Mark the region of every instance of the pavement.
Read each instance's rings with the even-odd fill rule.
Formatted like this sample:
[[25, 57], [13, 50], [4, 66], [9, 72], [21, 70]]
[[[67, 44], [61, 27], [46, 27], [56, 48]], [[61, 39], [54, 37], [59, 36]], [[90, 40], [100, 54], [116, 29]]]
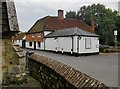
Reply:
[[101, 53], [98, 55], [81, 56], [75, 57], [76, 56], [64, 55], [51, 52], [42, 51], [26, 49], [22, 49], [24, 50], [24, 53], [28, 51], [31, 52], [35, 52], [37, 54], [48, 57], [49, 58], [53, 59], [68, 65], [83, 73], [84, 73], [102, 82], [108, 86], [111, 87], [118, 87], [118, 65], [120, 65], [118, 62], [118, 53]]

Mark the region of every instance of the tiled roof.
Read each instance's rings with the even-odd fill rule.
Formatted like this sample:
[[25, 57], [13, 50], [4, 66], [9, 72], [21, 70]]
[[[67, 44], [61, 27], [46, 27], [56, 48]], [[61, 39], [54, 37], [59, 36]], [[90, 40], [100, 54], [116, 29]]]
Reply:
[[17, 34], [14, 38], [16, 40], [22, 40], [23, 38], [26, 34], [27, 33], [21, 33]]
[[57, 30], [51, 33], [46, 36], [45, 37], [45, 38], [54, 37], [61, 37], [72, 36], [76, 35], [79, 36], [91, 36], [89, 37], [94, 36], [96, 37], [99, 36], [94, 33], [82, 30], [83, 29], [76, 27], [72, 27], [74, 28], [70, 28], [59, 30]]
[[31, 28], [28, 32], [29, 33], [39, 32], [44, 30], [45, 26], [45, 21], [47, 17], [45, 17], [43, 18], [38, 20]]
[[62, 19], [58, 17], [47, 16], [37, 21], [31, 28], [28, 32], [29, 33], [33, 33], [42, 31], [47, 30], [45, 31], [50, 31], [62, 29], [74, 27], [78, 27], [89, 32], [93, 32], [92, 27], [81, 21], [76, 19], [72, 19], [64, 18]]

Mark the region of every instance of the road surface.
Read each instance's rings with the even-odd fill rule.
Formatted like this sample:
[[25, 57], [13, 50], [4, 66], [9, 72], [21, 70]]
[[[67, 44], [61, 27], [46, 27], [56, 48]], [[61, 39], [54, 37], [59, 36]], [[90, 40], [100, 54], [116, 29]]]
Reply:
[[26, 49], [23, 49], [25, 54], [26, 51], [33, 52], [35, 52], [37, 54], [48, 57], [49, 58], [53, 59], [68, 65], [80, 71], [81, 72], [86, 74], [102, 82], [108, 86], [111, 87], [118, 87], [118, 53], [114, 53], [104, 54], [103, 53], [98, 55], [85, 56], [81, 56], [77, 57], [68, 55], [57, 54], [52, 52], [41, 51], [37, 50], [33, 51], [35, 50]]

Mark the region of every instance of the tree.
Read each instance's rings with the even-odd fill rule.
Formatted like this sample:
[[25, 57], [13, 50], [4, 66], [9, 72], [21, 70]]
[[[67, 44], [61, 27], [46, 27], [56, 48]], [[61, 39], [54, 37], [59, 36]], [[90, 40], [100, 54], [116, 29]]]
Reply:
[[65, 15], [67, 19], [68, 18], [72, 18], [77, 19], [77, 15], [75, 11], [70, 11], [65, 13], [67, 14]]
[[115, 21], [116, 24], [116, 28], [114, 29], [118, 31], [118, 33], [117, 38], [120, 43], [120, 16], [117, 16], [116, 23]]
[[[92, 5], [86, 6], [81, 7], [74, 16], [72, 16], [73, 19], [77, 19], [76, 18], [80, 20], [82, 20], [89, 25], [91, 25], [91, 19], [94, 18], [95, 25], [95, 29], [96, 35], [97, 33], [100, 37], [100, 44], [104, 44], [109, 45], [113, 42], [114, 42], [114, 38], [113, 31], [116, 27], [116, 23], [119, 23], [120, 23], [119, 21], [117, 22], [116, 21], [118, 14], [117, 16], [117, 11], [112, 11], [112, 10], [108, 8], [107, 10], [104, 5], [98, 4], [97, 5], [95, 4]], [[72, 18], [68, 16], [71, 16], [72, 11], [70, 11], [70, 14], [68, 11], [66, 18]]]

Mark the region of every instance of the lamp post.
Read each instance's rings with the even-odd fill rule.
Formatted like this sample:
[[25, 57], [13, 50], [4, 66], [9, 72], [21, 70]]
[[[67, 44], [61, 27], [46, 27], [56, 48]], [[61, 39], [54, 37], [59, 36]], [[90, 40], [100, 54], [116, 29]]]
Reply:
[[115, 43], [115, 47], [117, 51], [117, 30], [114, 30], [115, 42], [114, 40]]

